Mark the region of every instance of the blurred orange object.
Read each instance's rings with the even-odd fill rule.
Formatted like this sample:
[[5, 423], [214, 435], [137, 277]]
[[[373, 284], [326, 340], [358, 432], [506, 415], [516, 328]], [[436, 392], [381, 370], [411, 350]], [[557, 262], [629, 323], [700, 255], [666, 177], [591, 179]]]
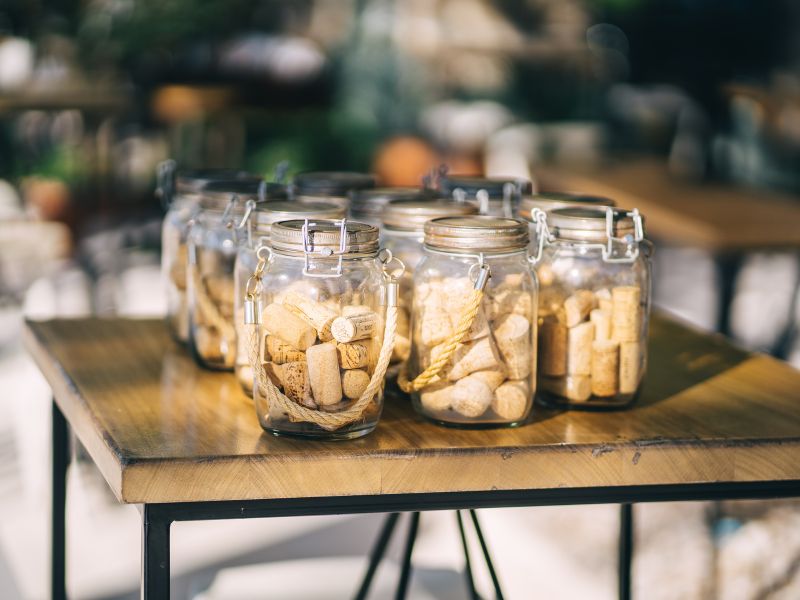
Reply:
[[411, 136], [403, 136], [389, 139], [380, 146], [376, 153], [373, 165], [373, 171], [385, 187], [410, 186], [417, 187], [421, 185], [423, 177], [440, 164], [441, 158], [431, 145], [419, 138]]
[[154, 114], [163, 122], [177, 122], [197, 120], [209, 113], [216, 112], [229, 105], [233, 99], [233, 92], [225, 87], [201, 86], [167, 85], [157, 90], [152, 97], [152, 105]]
[[21, 184], [24, 202], [27, 211], [40, 220], [47, 221], [64, 221], [68, 215], [71, 195], [68, 185], [63, 181], [59, 179], [32, 176], [24, 179]]

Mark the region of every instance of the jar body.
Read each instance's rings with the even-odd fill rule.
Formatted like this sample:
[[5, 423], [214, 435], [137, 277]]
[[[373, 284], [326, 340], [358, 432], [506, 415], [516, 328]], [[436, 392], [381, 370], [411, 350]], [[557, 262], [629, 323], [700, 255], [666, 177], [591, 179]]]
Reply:
[[610, 262], [604, 259], [602, 249], [582, 242], [555, 241], [545, 247], [537, 271], [541, 288], [539, 310], [539, 378], [537, 399], [544, 404], [561, 408], [618, 408], [627, 406], [635, 400], [646, 368], [647, 356], [647, 337], [651, 296], [651, 268], [648, 242], [643, 242], [637, 257], [628, 262]]
[[167, 299], [167, 312], [166, 317], [169, 330], [177, 342], [185, 344], [189, 338], [189, 321], [187, 291], [188, 250], [187, 239], [191, 221], [198, 211], [199, 206], [197, 197], [192, 195], [182, 195], [176, 197], [166, 213], [162, 227], [162, 245], [161, 268]]
[[247, 282], [254, 272], [258, 262], [256, 250], [261, 244], [269, 245], [269, 237], [261, 237], [253, 244], [245, 244], [238, 249], [234, 267], [234, 327], [236, 335], [237, 347], [234, 371], [242, 388], [248, 395], [252, 396], [254, 375], [253, 370], [250, 364], [246, 344], [247, 337], [246, 326], [244, 322], [244, 305]]
[[[524, 250], [502, 255], [484, 255], [491, 272], [480, 309], [471, 328], [437, 381], [413, 394], [414, 407], [420, 414], [440, 424], [467, 427], [496, 427], [521, 425], [529, 418], [536, 384], [537, 283]], [[461, 317], [473, 286], [469, 271], [477, 262], [475, 257], [427, 250], [415, 273], [412, 312], [412, 348], [409, 363], [409, 380], [413, 379], [427, 367], [453, 333]]]
[[[343, 259], [341, 276], [312, 277], [303, 273], [304, 259], [273, 252], [269, 267], [262, 278], [261, 306], [262, 316], [258, 336], [258, 360], [273, 383], [292, 401], [317, 413], [334, 415], [351, 409], [373, 377], [384, 336], [385, 310], [382, 304], [382, 271], [376, 257]], [[323, 439], [352, 439], [370, 433], [377, 425], [383, 406], [383, 385], [354, 422], [327, 429], [312, 421], [295, 419], [278, 406], [270, 404], [255, 378], [253, 396], [260, 424], [268, 433]], [[357, 327], [343, 335], [338, 326], [340, 317], [349, 324], [358, 323]], [[337, 260], [316, 259], [312, 262], [326, 269]]]
[[383, 237], [382, 245], [386, 249], [391, 251], [392, 255], [403, 262], [405, 269], [399, 280], [398, 311], [397, 328], [391, 364], [400, 364], [409, 358], [411, 342], [410, 327], [410, 317], [413, 295], [413, 276], [417, 266], [423, 257], [423, 240], [424, 234], [420, 232], [402, 232], [384, 228], [381, 233]]
[[[201, 366], [214, 370], [233, 371], [236, 354], [236, 338], [234, 326], [234, 264], [238, 249], [243, 242], [242, 233], [224, 223], [222, 211], [208, 210], [199, 212], [189, 234], [189, 266], [187, 283], [190, 330], [190, 348]], [[242, 216], [234, 213], [230, 219], [234, 221]]]

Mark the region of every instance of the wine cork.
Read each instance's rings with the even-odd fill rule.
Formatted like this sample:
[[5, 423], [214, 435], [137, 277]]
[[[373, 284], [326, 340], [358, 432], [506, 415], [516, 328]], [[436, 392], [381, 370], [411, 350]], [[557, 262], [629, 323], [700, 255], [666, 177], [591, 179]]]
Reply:
[[555, 275], [550, 265], [545, 264], [541, 264], [536, 268], [536, 272], [539, 283], [542, 288], [549, 286], [553, 284], [555, 280]]
[[216, 304], [221, 305], [228, 305], [233, 306], [234, 302], [234, 283], [232, 275], [220, 274], [207, 275], [203, 278], [209, 298]]
[[317, 406], [312, 395], [308, 374], [307, 363], [298, 361], [294, 362], [285, 363], [282, 367], [284, 394], [292, 400], [300, 404], [309, 408], [316, 408]]
[[358, 369], [345, 371], [342, 375], [342, 381], [341, 385], [344, 396], [350, 399], [356, 399], [361, 396], [369, 384], [370, 378], [366, 371]]
[[305, 320], [314, 327], [320, 340], [324, 342], [332, 341], [331, 324], [338, 317], [338, 313], [325, 305], [296, 292], [289, 292], [284, 296], [283, 303], [290, 311], [296, 314]]
[[265, 343], [265, 351], [262, 352], [262, 362], [271, 361], [277, 364], [282, 364], [291, 362], [304, 361], [306, 354], [285, 343], [275, 335], [267, 335], [264, 337]]
[[491, 405], [494, 395], [492, 391], [489, 387], [481, 378], [470, 375], [459, 380], [454, 384], [451, 394], [451, 408], [463, 416], [471, 418], [477, 418], [484, 414]]
[[434, 301], [430, 296], [422, 307], [419, 327], [420, 337], [423, 344], [427, 346], [434, 346], [443, 342], [449, 338], [453, 333], [453, 326], [449, 310], [434, 299]]
[[395, 337], [395, 342], [391, 358], [391, 362], [394, 363], [404, 362], [409, 358], [411, 349], [411, 342], [409, 338], [398, 334]]
[[[469, 341], [476, 340], [489, 335], [490, 331], [489, 324], [486, 316], [485, 307], [481, 305], [478, 310], [470, 328], [463, 339]], [[455, 332], [457, 328], [464, 311], [464, 305], [462, 303], [450, 310], [451, 327], [451, 331]]]
[[343, 411], [348, 409], [353, 404], [351, 400], [347, 399], [332, 405], [319, 406], [319, 409], [325, 412], [334, 413]]
[[574, 327], [586, 319], [595, 305], [595, 298], [593, 292], [586, 290], [577, 290], [564, 301], [564, 307], [567, 327]]
[[585, 322], [568, 329], [567, 342], [567, 373], [571, 375], [591, 375], [591, 366], [592, 346], [594, 335], [594, 325], [590, 322]]
[[550, 316], [543, 319], [539, 332], [539, 367], [541, 374], [549, 376], [561, 376], [566, 374], [567, 348], [567, 327], [554, 316]]
[[284, 385], [284, 367], [283, 365], [271, 362], [268, 362], [263, 365], [266, 375], [274, 385], [281, 389]]
[[531, 341], [530, 322], [524, 316], [512, 313], [501, 318], [496, 324], [494, 335], [500, 355], [505, 365], [509, 379], [522, 379], [530, 375], [532, 359], [531, 352]]
[[506, 314], [518, 314], [529, 318], [532, 313], [532, 297], [530, 292], [522, 290], [500, 287], [489, 295], [491, 296], [488, 306], [489, 310], [488, 319], [494, 320]]
[[278, 337], [285, 343], [298, 350], [304, 351], [315, 343], [317, 336], [316, 330], [308, 323], [281, 305], [273, 302], [263, 309], [262, 316], [263, 327], [270, 333]]
[[341, 312], [342, 316], [353, 316], [367, 313], [372, 312], [371, 308], [366, 305], [362, 305], [346, 305], [342, 307]]
[[502, 369], [500, 357], [490, 335], [479, 340], [459, 345], [451, 360], [452, 364], [448, 377], [449, 381], [456, 381], [476, 371]]
[[597, 290], [594, 292], [596, 301], [599, 309], [609, 313], [610, 315], [612, 312], [612, 298], [610, 290], [606, 288]]
[[594, 327], [594, 335], [596, 341], [605, 341], [611, 339], [611, 313], [600, 309], [593, 309], [590, 313], [590, 320]]
[[337, 345], [337, 349], [339, 364], [342, 369], [359, 369], [367, 366], [369, 361], [369, 346], [368, 342], [352, 342]]
[[530, 390], [527, 379], [520, 380], [509, 380], [505, 382], [496, 389], [494, 393], [494, 397], [491, 404], [492, 410], [500, 417], [509, 421], [513, 421], [523, 418], [528, 408], [531, 397]]
[[552, 377], [543, 377], [539, 378], [539, 384], [542, 390], [546, 391], [565, 398], [574, 402], [586, 402], [591, 396], [591, 378], [587, 376], [579, 376]]
[[619, 354], [619, 391], [623, 394], [630, 394], [636, 392], [640, 381], [640, 366], [642, 361], [641, 350], [641, 344], [637, 341], [632, 342], [621, 342]]
[[306, 353], [306, 360], [308, 377], [315, 402], [321, 406], [328, 406], [340, 402], [342, 398], [342, 390], [336, 346], [332, 343], [323, 343], [309, 347]]
[[344, 317], [337, 317], [333, 322], [331, 326], [331, 331], [334, 338], [337, 342], [346, 343], [371, 337], [377, 333], [379, 319], [377, 314], [372, 312]]
[[429, 385], [422, 390], [420, 394], [420, 401], [424, 409], [431, 412], [437, 412], [449, 410], [451, 407], [451, 396], [454, 385], [446, 382], [440, 382], [440, 383]]
[[237, 365], [236, 370], [236, 376], [241, 386], [248, 394], [252, 393], [254, 376], [252, 367], [249, 365]]
[[617, 393], [619, 376], [619, 343], [614, 341], [595, 341], [592, 345], [591, 376], [591, 389], [593, 395], [601, 397], [611, 397]]
[[170, 280], [179, 290], [185, 290], [187, 285], [187, 266], [188, 262], [187, 249], [186, 244], [182, 244], [178, 247], [176, 255], [170, 266], [169, 274]]
[[641, 293], [640, 288], [635, 286], [620, 286], [612, 289], [612, 331], [613, 339], [620, 342], [634, 342], [639, 340], [641, 319], [640, 301]]
[[224, 360], [225, 349], [224, 346], [224, 340], [217, 330], [211, 327], [195, 325], [193, 333], [193, 340], [195, 349], [198, 355], [205, 360], [212, 362], [219, 362]]
[[477, 371], [471, 374], [471, 376], [479, 379], [485, 383], [489, 387], [491, 391], [495, 391], [506, 379], [507, 377], [506, 373], [500, 370], [486, 370], [484, 371]]

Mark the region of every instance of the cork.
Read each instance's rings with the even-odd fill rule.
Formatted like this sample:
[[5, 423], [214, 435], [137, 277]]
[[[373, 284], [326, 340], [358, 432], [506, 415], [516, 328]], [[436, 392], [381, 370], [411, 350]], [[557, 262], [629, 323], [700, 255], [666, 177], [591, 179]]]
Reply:
[[590, 320], [594, 327], [594, 339], [597, 341], [605, 341], [611, 339], [611, 313], [600, 309], [593, 309], [590, 313]]
[[342, 398], [342, 389], [338, 361], [338, 356], [335, 344], [327, 342], [312, 346], [306, 352], [306, 360], [308, 377], [315, 402], [321, 406], [328, 406], [340, 402]]
[[315, 343], [317, 336], [317, 332], [310, 324], [291, 312], [282, 305], [273, 302], [262, 310], [262, 325], [269, 333], [279, 337], [282, 341], [298, 350], [304, 351]]
[[483, 370], [494, 370], [502, 368], [500, 357], [490, 335], [479, 340], [459, 345], [451, 360], [452, 364], [448, 377], [449, 381], [456, 381], [476, 371]]
[[612, 312], [612, 298], [610, 290], [606, 288], [602, 288], [594, 292], [596, 301], [599, 309], [609, 313], [610, 315]]
[[234, 306], [234, 283], [232, 275], [218, 274], [208, 275], [203, 278], [209, 298], [217, 305]]
[[337, 351], [339, 364], [342, 369], [359, 369], [367, 366], [369, 359], [369, 346], [368, 342], [352, 342], [337, 345]]
[[454, 385], [451, 394], [451, 406], [453, 410], [466, 417], [473, 418], [477, 418], [484, 414], [491, 405], [494, 395], [492, 391], [487, 384], [478, 377], [471, 375], [458, 380]]
[[252, 393], [254, 376], [252, 367], [249, 365], [237, 365], [236, 370], [236, 376], [242, 388], [248, 393]]
[[592, 345], [591, 378], [591, 388], [593, 396], [604, 397], [611, 397], [617, 393], [619, 376], [619, 343], [614, 341], [595, 341]]
[[512, 313], [501, 318], [496, 324], [494, 331], [495, 340], [510, 379], [522, 379], [530, 375], [531, 369], [531, 340], [530, 323], [526, 317]]
[[319, 409], [325, 412], [331, 413], [335, 413], [343, 411], [348, 409], [353, 404], [351, 400], [344, 400], [332, 405], [319, 406]]
[[[487, 336], [490, 332], [489, 323], [486, 316], [485, 306], [481, 305], [478, 310], [470, 328], [463, 339], [469, 341], [476, 340]], [[458, 304], [458, 306], [453, 308], [450, 313], [451, 325], [452, 332], [455, 332], [457, 328], [464, 311], [464, 304]]]
[[471, 376], [479, 379], [485, 383], [489, 387], [491, 391], [494, 391], [506, 380], [507, 376], [505, 372], [501, 370], [486, 370], [482, 371], [475, 371]]
[[282, 365], [284, 389], [284, 394], [292, 400], [300, 404], [309, 408], [316, 408], [317, 406], [312, 395], [306, 362], [297, 361], [286, 363]]
[[348, 370], [343, 372], [341, 385], [344, 396], [350, 399], [357, 399], [363, 394], [369, 383], [370, 377], [365, 370], [356, 369], [354, 370]]
[[586, 319], [591, 311], [595, 306], [595, 298], [593, 292], [586, 290], [577, 290], [564, 301], [564, 306], [567, 327], [574, 327]]
[[549, 286], [553, 284], [555, 280], [555, 275], [550, 265], [546, 264], [542, 264], [537, 267], [536, 272], [539, 283], [541, 287], [545, 287]]
[[491, 298], [488, 317], [490, 320], [494, 320], [506, 314], [518, 314], [529, 318], [532, 313], [532, 297], [530, 292], [517, 289], [502, 288], [500, 287], [490, 294]]
[[493, 399], [491, 405], [492, 410], [501, 418], [510, 421], [515, 421], [524, 417], [529, 405], [531, 397], [530, 388], [526, 379], [507, 380], [495, 390]]
[[550, 316], [543, 319], [539, 331], [539, 369], [542, 374], [548, 376], [562, 376], [566, 374], [567, 344], [567, 327], [554, 316]]
[[404, 362], [409, 358], [411, 349], [411, 342], [409, 338], [401, 335], [395, 335], [395, 342], [390, 362], [395, 363]]
[[422, 306], [419, 329], [422, 343], [427, 346], [434, 346], [443, 342], [449, 338], [453, 332], [453, 327], [450, 313], [447, 308], [429, 296]]
[[193, 334], [194, 347], [200, 357], [208, 362], [219, 363], [227, 367], [233, 367], [235, 360], [235, 344], [230, 344], [221, 336], [217, 330], [211, 327], [199, 326], [195, 326]]
[[331, 324], [338, 317], [338, 313], [327, 306], [321, 303], [295, 292], [289, 292], [284, 296], [283, 303], [290, 311], [296, 314], [305, 320], [314, 327], [320, 340], [324, 342], [332, 341]]
[[277, 364], [282, 364], [290, 362], [304, 361], [306, 354], [281, 341], [277, 336], [271, 335], [265, 335], [264, 351], [262, 351], [262, 362], [271, 361]]
[[567, 376], [563, 377], [543, 377], [539, 378], [539, 384], [542, 390], [546, 391], [565, 398], [574, 402], [586, 402], [591, 396], [591, 378], [587, 376]]
[[274, 385], [280, 388], [284, 387], [284, 369], [283, 365], [271, 362], [264, 363], [264, 368], [267, 376]]
[[640, 310], [640, 299], [641, 295], [640, 288], [635, 286], [620, 286], [612, 289], [612, 331], [613, 339], [620, 342], [634, 342], [639, 340], [641, 319]]
[[341, 312], [342, 316], [353, 316], [367, 313], [372, 312], [371, 308], [366, 305], [356, 304], [358, 305], [346, 305], [342, 307]]
[[331, 331], [334, 338], [337, 342], [346, 343], [371, 337], [377, 333], [379, 319], [377, 314], [372, 312], [344, 317], [337, 317], [333, 322], [331, 326]]
[[449, 410], [451, 406], [451, 396], [454, 385], [448, 383], [440, 382], [436, 384], [428, 386], [421, 391], [420, 396], [420, 401], [424, 409], [431, 412], [437, 412]]
[[591, 366], [592, 346], [594, 335], [594, 325], [590, 322], [584, 322], [572, 328], [568, 329], [567, 340], [567, 373], [571, 375], [591, 375]]
[[187, 268], [188, 260], [187, 247], [185, 244], [181, 244], [178, 248], [177, 253], [170, 267], [169, 276], [172, 283], [180, 290], [185, 290], [187, 285]]
[[641, 351], [641, 347], [638, 341], [632, 342], [621, 342], [619, 354], [619, 392], [623, 394], [630, 394], [635, 393], [639, 385], [640, 377]]

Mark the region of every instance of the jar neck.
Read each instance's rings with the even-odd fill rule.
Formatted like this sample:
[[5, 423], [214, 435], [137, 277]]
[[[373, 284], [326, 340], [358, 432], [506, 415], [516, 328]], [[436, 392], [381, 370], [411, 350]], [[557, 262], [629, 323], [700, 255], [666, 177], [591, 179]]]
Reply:
[[458, 250], [446, 250], [438, 248], [434, 248], [426, 244], [423, 244], [425, 252], [433, 255], [446, 256], [450, 256], [456, 258], [469, 258], [474, 257], [480, 259], [481, 257], [486, 260], [500, 259], [505, 258], [519, 256], [524, 256], [527, 252], [527, 247], [522, 247], [511, 249], [501, 252], [491, 252], [476, 250], [473, 251], [460, 249]]

